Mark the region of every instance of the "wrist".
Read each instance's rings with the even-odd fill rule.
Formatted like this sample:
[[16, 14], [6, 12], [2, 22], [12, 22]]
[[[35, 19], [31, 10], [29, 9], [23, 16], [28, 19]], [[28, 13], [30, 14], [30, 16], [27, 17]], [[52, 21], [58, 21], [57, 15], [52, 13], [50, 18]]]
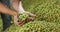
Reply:
[[17, 16], [17, 12], [13, 12], [12, 16], [15, 17], [13, 16]]

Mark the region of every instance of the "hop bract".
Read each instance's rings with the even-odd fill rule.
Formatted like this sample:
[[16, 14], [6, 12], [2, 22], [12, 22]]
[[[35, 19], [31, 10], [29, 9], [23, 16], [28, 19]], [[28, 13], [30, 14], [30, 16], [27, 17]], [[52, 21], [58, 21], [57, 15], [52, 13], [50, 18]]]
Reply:
[[19, 13], [18, 20], [20, 21], [25, 20], [28, 16], [28, 14], [26, 13]]

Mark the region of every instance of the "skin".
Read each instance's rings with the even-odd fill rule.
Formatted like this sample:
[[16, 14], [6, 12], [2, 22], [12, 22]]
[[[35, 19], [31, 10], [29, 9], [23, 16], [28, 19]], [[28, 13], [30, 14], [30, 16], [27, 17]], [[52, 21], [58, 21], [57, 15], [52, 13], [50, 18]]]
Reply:
[[[11, 3], [13, 8], [18, 12], [18, 8], [19, 0], [12, 0], [12, 2]], [[17, 16], [15, 16], [14, 21], [15, 24], [19, 26], [20, 26], [18, 20]]]
[[13, 8], [14, 8], [17, 12], [19, 8], [19, 2], [21, 1], [17, 0], [12, 0], [12, 2], [11, 3]]
[[[7, 6], [0, 2], [0, 13], [7, 14], [10, 15], [14, 17], [14, 22], [16, 25], [19, 25], [18, 18], [17, 18], [17, 15], [18, 15], [17, 12], [14, 11], [15, 11], [8, 8]], [[14, 6], [16, 6], [14, 5]], [[14, 0], [15, 1], [15, 0]], [[15, 7], [14, 7], [15, 8]], [[8, 11], [9, 10], [9, 11]]]
[[[18, 22], [18, 18], [17, 18], [18, 13], [17, 13], [19, 8], [19, 2], [20, 2], [20, 0], [12, 0], [11, 4], [12, 4], [12, 6], [14, 8], [14, 10], [10, 9], [7, 6], [0, 2], [0, 13], [7, 14], [10, 15], [14, 17], [14, 22], [16, 25], [20, 26], [20, 24], [21, 22]], [[30, 16], [34, 17], [35, 15], [31, 13], [28, 13]], [[2, 9], [2, 8], [4, 8]], [[16, 10], [14, 11], [14, 10]], [[9, 10], [9, 11], [8, 10]], [[17, 12], [16, 12], [17, 11]], [[30, 18], [29, 18], [30, 19]], [[23, 21], [24, 22], [24, 21]], [[22, 25], [22, 24], [21, 25]]]
[[[19, 9], [19, 2], [20, 2], [20, 0], [12, 0], [11, 4], [12, 4], [12, 6], [14, 8], [14, 10], [8, 8], [7, 6], [0, 2], [0, 13], [7, 14], [13, 16], [14, 17], [14, 23], [17, 25], [20, 26], [20, 24], [21, 22], [18, 22], [18, 18], [17, 17], [19, 17], [17, 16], [18, 14], [17, 12], [18, 12], [18, 9]], [[10, 10], [8, 11], [8, 10]], [[3, 9], [2, 8], [3, 8]], [[15, 11], [14, 10], [15, 10]], [[16, 12], [17, 11], [17, 12]]]
[[[13, 7], [16, 11], [20, 11], [21, 12], [22, 11], [23, 13], [27, 13], [30, 16], [26, 18], [26, 20], [20, 21], [19, 25], [22, 26], [23, 24], [25, 24], [26, 21], [27, 20], [27, 22], [34, 20], [36, 15], [33, 14], [29, 12], [26, 12], [25, 10], [22, 10], [23, 8], [22, 6], [19, 6], [19, 5], [22, 5], [22, 3], [20, 3], [21, 2], [21, 0], [12, 0], [12, 5]], [[33, 19], [31, 17], [33, 17]], [[21, 8], [18, 8], [21, 7]], [[20, 10], [19, 9], [20, 9]], [[21, 10], [21, 11], [20, 10]]]

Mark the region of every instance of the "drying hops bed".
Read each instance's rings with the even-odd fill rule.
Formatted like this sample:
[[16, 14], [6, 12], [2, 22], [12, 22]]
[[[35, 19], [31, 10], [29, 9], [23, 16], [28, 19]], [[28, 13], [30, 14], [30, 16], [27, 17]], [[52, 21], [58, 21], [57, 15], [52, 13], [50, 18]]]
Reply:
[[13, 25], [4, 32], [59, 32], [60, 30], [59, 26], [60, 28], [60, 24], [53, 23], [42, 21], [33, 21], [35, 22], [31, 22], [24, 24], [26, 25], [20, 26]]

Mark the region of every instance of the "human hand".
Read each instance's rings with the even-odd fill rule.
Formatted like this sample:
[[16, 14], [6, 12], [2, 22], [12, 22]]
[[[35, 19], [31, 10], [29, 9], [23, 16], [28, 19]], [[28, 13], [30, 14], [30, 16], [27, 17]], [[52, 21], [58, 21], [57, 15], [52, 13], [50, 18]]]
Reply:
[[36, 17], [36, 15], [31, 13], [28, 13], [29, 16], [24, 20], [27, 22], [33, 21]]
[[18, 15], [14, 16], [14, 23], [19, 26], [21, 26], [25, 24], [25, 21], [24, 20], [20, 21], [19, 21], [17, 16]]
[[18, 20], [17, 15], [15, 15], [14, 18], [14, 24], [18, 25], [19, 27], [19, 23]]

